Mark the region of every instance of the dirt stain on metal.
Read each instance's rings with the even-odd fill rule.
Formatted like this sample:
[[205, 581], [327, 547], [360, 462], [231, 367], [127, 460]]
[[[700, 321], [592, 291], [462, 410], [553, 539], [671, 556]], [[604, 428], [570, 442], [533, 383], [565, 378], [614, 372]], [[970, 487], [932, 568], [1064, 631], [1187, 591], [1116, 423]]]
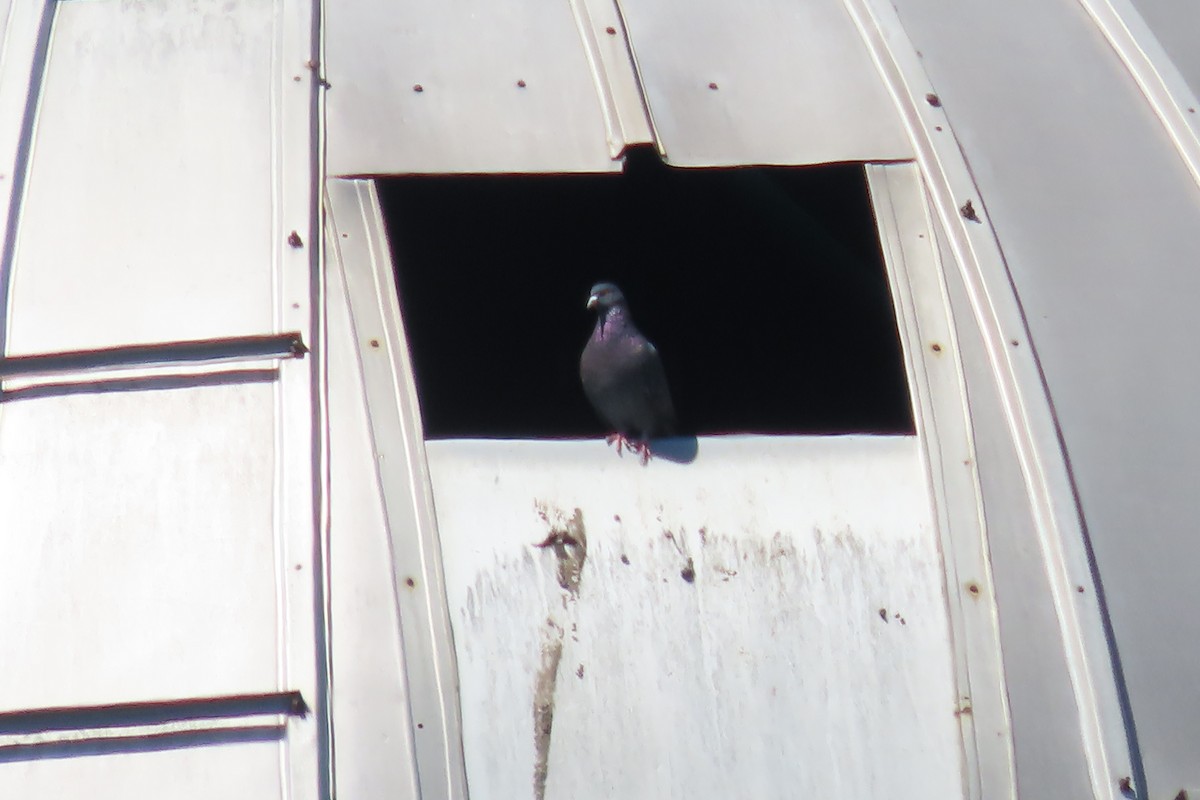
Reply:
[[[564, 591], [562, 612], [551, 612], [542, 628], [541, 661], [535, 680], [532, 712], [534, 741], [536, 757], [533, 774], [534, 798], [544, 800], [549, 766], [549, 755], [555, 710], [555, 701], [558, 673], [562, 659], [567, 625], [566, 615], [574, 601], [578, 599], [587, 555], [587, 536], [581, 508], [575, 508], [569, 520], [563, 512], [541, 503], [534, 503], [538, 517], [549, 526], [549, 533], [535, 547], [550, 551], [555, 555], [557, 584]], [[577, 641], [578, 623], [571, 623], [572, 640]], [[581, 664], [576, 674], [581, 678], [583, 669]]]
[[541, 664], [534, 687], [533, 710], [533, 725], [536, 754], [533, 777], [534, 795], [537, 800], [544, 800], [548, 771], [548, 760], [555, 706], [555, 695], [558, 670], [561, 662], [563, 649], [562, 629], [555, 625], [552, 620], [548, 620], [550, 627], [557, 628], [559, 636], [543, 644]]
[[552, 549], [556, 559], [559, 586], [570, 594], [573, 599], [578, 598], [583, 567], [587, 556], [587, 538], [581, 509], [576, 508], [572, 518], [564, 522], [560, 520], [551, 523], [549, 514], [544, 507], [538, 506], [539, 516], [552, 526], [549, 534], [536, 546], [543, 549]]

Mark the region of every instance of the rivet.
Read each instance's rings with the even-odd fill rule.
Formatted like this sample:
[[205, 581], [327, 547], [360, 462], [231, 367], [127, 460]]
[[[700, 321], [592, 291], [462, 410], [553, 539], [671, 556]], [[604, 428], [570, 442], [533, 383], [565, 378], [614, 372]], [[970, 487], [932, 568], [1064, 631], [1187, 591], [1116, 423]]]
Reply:
[[413, 92], [420, 93], [424, 91], [422, 84], [414, 84], [412, 88]]
[[424, 727], [423, 723], [418, 723], [417, 726], [418, 729], [423, 729]]
[[297, 75], [298, 76], [294, 76], [293, 79], [295, 82], [299, 82], [301, 81], [301, 77]]
[[961, 215], [967, 220], [975, 222], [980, 222], [977, 212], [974, 208], [972, 200], [967, 200], [965, 204], [960, 209]]
[[1010, 341], [1010, 344], [1014, 347], [1020, 346], [1018, 340], [1014, 339]]
[[298, 303], [292, 303], [291, 306], [294, 309], [298, 309], [300, 308], [300, 304]]
[[942, 126], [935, 126], [935, 130], [939, 132], [940, 132], [943, 130]]
[[714, 82], [710, 82], [707, 87], [711, 90], [718, 90], [719, 88], [718, 84]]
[[937, 343], [933, 343], [930, 348], [935, 352], [940, 352], [942, 349], [941, 345]]
[[407, 587], [411, 588], [415, 587], [415, 582], [413, 578], [410, 577], [406, 579], [405, 583]]
[[287, 241], [290, 246], [294, 248], [299, 248], [303, 246], [303, 241], [297, 231], [293, 230], [289, 235]]
[[371, 347], [376, 348], [380, 346], [379, 340], [377, 339], [371, 339], [369, 343]]
[[610, 26], [606, 27], [605, 32], [609, 35], [616, 35], [616, 30], [613, 26]]
[[1077, 594], [1078, 593], [1084, 593], [1085, 591], [1084, 587], [1080, 585], [1076, 587]]
[[978, 596], [980, 593], [980, 588], [977, 583], [972, 582], [966, 585], [968, 590], [972, 595]]
[[526, 86], [526, 82], [522, 79], [521, 79], [517, 81], [516, 85], [520, 88], [525, 88]]
[[926, 93], [925, 98], [929, 105], [936, 107], [940, 107], [941, 103], [940, 99], [937, 94], [931, 93]]

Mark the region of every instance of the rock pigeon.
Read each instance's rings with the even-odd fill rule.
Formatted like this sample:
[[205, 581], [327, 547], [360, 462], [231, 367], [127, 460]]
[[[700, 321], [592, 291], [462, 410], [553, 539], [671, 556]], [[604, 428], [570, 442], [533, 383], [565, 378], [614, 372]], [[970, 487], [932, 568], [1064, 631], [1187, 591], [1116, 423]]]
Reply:
[[663, 367], [656, 348], [636, 328], [621, 290], [613, 283], [599, 283], [592, 287], [586, 308], [599, 312], [594, 329], [581, 355], [580, 374], [585, 395], [597, 413], [615, 431], [606, 438], [609, 444], [616, 442], [618, 455], [623, 446], [641, 455], [643, 464], [651, 458], [648, 443], [651, 438], [673, 434], [675, 420], [673, 407]]

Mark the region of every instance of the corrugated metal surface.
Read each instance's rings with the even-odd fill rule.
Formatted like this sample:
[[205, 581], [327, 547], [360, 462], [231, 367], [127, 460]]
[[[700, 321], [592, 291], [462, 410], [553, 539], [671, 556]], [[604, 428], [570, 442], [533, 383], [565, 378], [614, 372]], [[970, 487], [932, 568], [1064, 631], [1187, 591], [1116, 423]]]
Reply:
[[386, 0], [356, 0], [327, 5], [325, 71], [332, 86], [328, 100], [328, 169], [331, 174], [518, 172], [600, 172], [620, 169], [611, 157], [596, 79], [581, 42], [576, 20], [568, 2], [533, 4], [518, 0], [484, 3], [426, 1], [397, 3]]
[[1162, 611], [1193, 607], [1200, 598], [1186, 566], [1200, 556], [1192, 522], [1199, 514], [1193, 476], [1200, 473], [1200, 432], [1189, 404], [1200, 388], [1200, 373], [1181, 367], [1193, 361], [1190, 343], [1199, 335], [1189, 301], [1200, 288], [1192, 240], [1200, 220], [1200, 195], [1160, 123], [1112, 51], [1093, 30], [1083, 9], [1073, 3], [945, 4], [908, 0], [899, 4], [901, 20], [920, 52], [986, 201], [984, 212], [998, 235], [1053, 401], [1111, 613], [1150, 791], [1169, 796], [1200, 781], [1193, 743], [1200, 740], [1200, 695], [1189, 675], [1168, 665], [1195, 661], [1200, 624], [1192, 615]]
[[960, 796], [963, 781], [952, 650], [939, 554], [916, 439], [897, 437], [717, 437], [700, 440], [698, 456], [689, 464], [619, 458], [602, 443], [444, 441], [427, 443], [459, 661], [468, 774], [473, 798], [594, 797]]
[[619, 0], [660, 148], [668, 162], [677, 166], [722, 166], [746, 164], [794, 164], [911, 158], [913, 151], [895, 114], [895, 109], [859, 35], [840, 0], [793, 3], [770, 0], [730, 3], [719, 0], [660, 0], [653, 2]]

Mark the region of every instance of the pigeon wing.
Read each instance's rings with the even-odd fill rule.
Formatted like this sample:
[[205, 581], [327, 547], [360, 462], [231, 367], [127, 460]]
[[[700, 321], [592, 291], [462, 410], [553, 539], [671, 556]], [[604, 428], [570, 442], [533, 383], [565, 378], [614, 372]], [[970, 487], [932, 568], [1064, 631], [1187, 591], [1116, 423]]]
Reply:
[[636, 390], [639, 395], [636, 424], [638, 435], [646, 439], [673, 434], [675, 426], [675, 413], [662, 361], [655, 346], [643, 338], [639, 341], [631, 354], [631, 369], [635, 377]]

